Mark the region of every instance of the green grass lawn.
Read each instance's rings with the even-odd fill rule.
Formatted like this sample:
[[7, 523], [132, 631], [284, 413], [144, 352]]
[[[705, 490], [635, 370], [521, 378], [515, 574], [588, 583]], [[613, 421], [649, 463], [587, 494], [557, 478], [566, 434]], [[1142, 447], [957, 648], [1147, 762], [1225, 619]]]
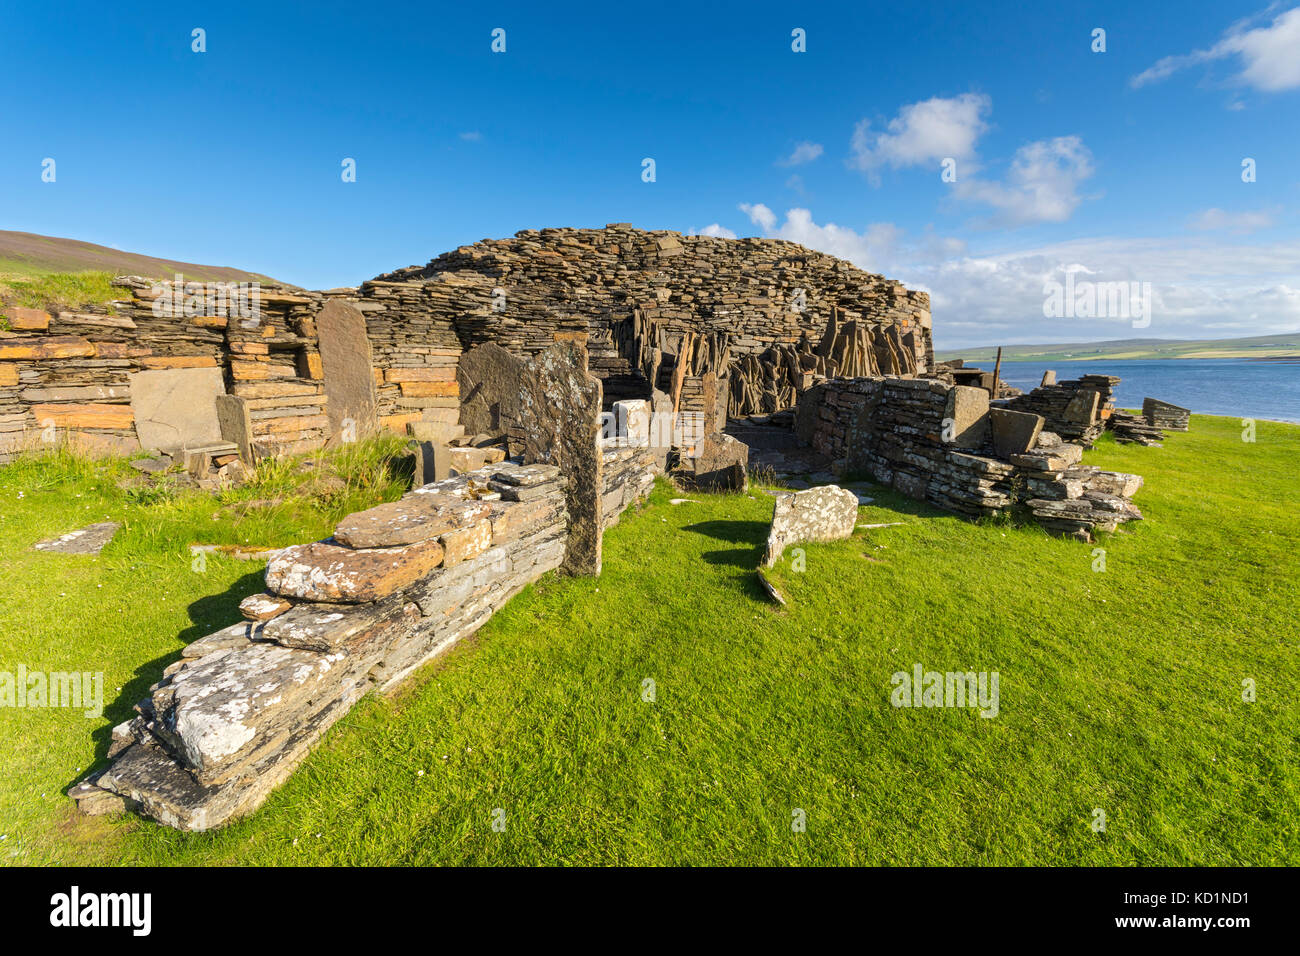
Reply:
[[[218, 864], [1294, 864], [1300, 861], [1300, 624], [1300, 518], [1296, 515], [1300, 427], [1260, 422], [1255, 444], [1242, 443], [1236, 420], [1193, 416], [1191, 433], [1170, 435], [1163, 449], [1101, 443], [1084, 461], [1147, 476], [1137, 500], [1147, 519], [1103, 540], [1105, 571], [1092, 547], [1008, 522], [970, 523], [880, 489], [860, 520], [905, 523], [806, 548], [806, 569], [794, 571], [790, 551], [772, 575], [790, 602], [782, 609], [763, 599], [753, 574], [773, 506], [769, 496], [708, 496], [674, 507], [667, 484], [605, 536], [605, 570], [599, 580], [547, 577], [518, 597], [480, 632], [387, 699], [372, 697], [353, 710], [258, 813], [219, 832], [187, 835], [135, 818], [76, 818], [62, 790], [103, 758], [108, 733], [187, 642], [236, 619], [239, 598], [260, 588], [259, 566], [217, 557], [196, 574], [185, 546], [196, 539], [276, 544], [323, 535], [343, 508], [397, 492], [382, 480], [321, 504], [299, 497], [285, 520], [194, 494], [160, 502], [133, 501], [86, 466], [25, 464], [0, 471], [0, 547], [8, 579], [0, 598], [0, 668], [103, 670], [108, 711], [97, 721], [69, 712], [0, 710], [0, 857], [8, 861]], [[999, 714], [990, 720], [969, 709], [894, 709], [890, 675], [919, 663], [929, 670], [999, 672]], [[31, 553], [31, 542], [108, 516], [128, 524], [98, 559]], [[1093, 830], [1094, 810], [1105, 811], [1105, 832]], [[1258, 699], [1242, 700], [1248, 677]]]

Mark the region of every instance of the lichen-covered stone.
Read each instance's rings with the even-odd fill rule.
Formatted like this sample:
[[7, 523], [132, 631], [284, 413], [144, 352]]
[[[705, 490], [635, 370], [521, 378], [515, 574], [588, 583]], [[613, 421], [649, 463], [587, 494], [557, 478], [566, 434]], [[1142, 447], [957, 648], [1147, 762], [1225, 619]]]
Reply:
[[284, 548], [268, 565], [265, 578], [268, 591], [287, 597], [323, 602], [360, 603], [376, 601], [416, 582], [442, 564], [444, 548], [435, 538], [403, 547], [353, 550], [331, 540]]
[[603, 460], [599, 445], [602, 384], [587, 372], [587, 350], [574, 341], [557, 342], [536, 357], [521, 377], [519, 396], [520, 423], [524, 434], [524, 464], [556, 464], [566, 481], [566, 503], [570, 522], [564, 570], [572, 574], [598, 575], [601, 567]]
[[763, 559], [763, 566], [772, 567], [788, 545], [798, 542], [832, 541], [849, 537], [853, 533], [858, 513], [857, 496], [852, 492], [834, 485], [826, 485], [798, 492], [781, 492], [776, 495], [771, 526]]
[[450, 495], [411, 494], [395, 502], [385, 503], [347, 517], [336, 528], [334, 539], [352, 548], [357, 549], [400, 547], [424, 541], [481, 519], [489, 510], [487, 504]]

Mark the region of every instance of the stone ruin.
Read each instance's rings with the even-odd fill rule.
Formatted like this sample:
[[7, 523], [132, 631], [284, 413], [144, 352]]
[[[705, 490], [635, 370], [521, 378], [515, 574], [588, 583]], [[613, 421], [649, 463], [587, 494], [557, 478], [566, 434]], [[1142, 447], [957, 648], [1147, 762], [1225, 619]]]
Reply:
[[650, 443], [644, 402], [619, 403], [618, 412], [631, 429], [602, 437], [601, 386], [588, 372], [582, 346], [560, 341], [529, 363], [514, 392], [528, 429], [523, 456], [414, 487], [404, 498], [345, 517], [327, 540], [286, 547], [272, 555], [265, 572], [266, 590], [240, 603], [244, 620], [192, 642], [136, 706], [136, 716], [113, 729], [108, 768], [74, 786], [71, 795], [86, 813], [108, 813], [130, 808], [181, 830], [207, 830], [252, 811], [289, 775], [323, 733], [371, 689], [386, 690], [480, 626], [513, 595], [548, 571], [599, 574], [601, 534], [628, 507], [649, 492], [663, 460]]
[[[751, 449], [728, 432], [740, 424], [784, 436], [838, 474], [862, 473], [915, 499], [974, 518], [1015, 510], [1053, 531], [1085, 540], [1142, 516], [1131, 500], [1143, 479], [1081, 464], [1081, 455], [1113, 418], [1113, 377], [1087, 376], [1020, 394], [984, 371], [934, 364], [928, 298], [838, 260], [779, 240], [690, 237], [615, 224], [602, 230], [548, 229], [480, 242], [351, 288], [318, 292], [264, 286], [252, 318], [178, 296], [176, 286], [120, 277], [115, 314], [20, 312], [13, 332], [0, 334], [0, 456], [15, 453], [51, 424], [69, 440], [102, 452], [153, 449], [182, 458], [210, 485], [259, 460], [389, 430], [410, 437], [416, 479], [408, 495], [344, 519], [330, 538], [271, 554], [264, 592], [241, 603], [244, 620], [190, 644], [111, 739], [110, 766], [72, 789], [87, 813], [133, 808], [180, 829], [207, 830], [253, 810], [293, 769], [325, 731], [369, 690], [389, 688], [478, 627], [518, 591], [545, 573], [600, 574], [602, 534], [667, 471], [688, 488], [744, 489]], [[777, 495], [767, 565], [794, 539], [851, 534], [858, 500], [851, 492], [820, 488], [815, 495]], [[1169, 405], [1149, 413], [1174, 422]]]
[[429, 440], [473, 439], [473, 422], [458, 436], [466, 387], [462, 355], [490, 343], [521, 359], [536, 355], [560, 339], [585, 344], [606, 405], [661, 393], [670, 412], [700, 415], [706, 435], [722, 430], [726, 417], [789, 408], [813, 374], [915, 374], [934, 363], [928, 296], [834, 258], [782, 240], [701, 238], [614, 224], [603, 229], [526, 230], [509, 239], [482, 241], [353, 287], [319, 292], [263, 284], [235, 309], [221, 291], [202, 285], [119, 277], [120, 298], [107, 307], [81, 312], [10, 309], [11, 331], [0, 333], [0, 461], [53, 435], [96, 452], [131, 453], [150, 448], [177, 455], [222, 440], [250, 467], [263, 457], [306, 450], [386, 429], [405, 435], [411, 425]]

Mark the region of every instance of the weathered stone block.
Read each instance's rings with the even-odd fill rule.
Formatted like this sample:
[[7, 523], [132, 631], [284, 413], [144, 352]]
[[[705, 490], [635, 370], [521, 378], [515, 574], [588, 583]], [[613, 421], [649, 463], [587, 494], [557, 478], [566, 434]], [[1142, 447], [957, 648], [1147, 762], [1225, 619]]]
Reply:
[[772, 567], [789, 544], [805, 541], [832, 541], [849, 537], [854, 530], [858, 513], [857, 495], [832, 484], [794, 493], [782, 492], [777, 494], [766, 548], [763, 559], [763, 566]]
[[989, 417], [995, 454], [1000, 458], [1009, 458], [1013, 455], [1022, 454], [1033, 448], [1044, 423], [1043, 417], [1035, 414], [1014, 411], [995, 407], [990, 409]]
[[136, 431], [142, 445], [171, 453], [185, 447], [222, 441], [222, 434], [216, 406], [217, 397], [226, 394], [221, 370], [216, 368], [180, 368], [144, 371], [132, 374], [129, 379]]

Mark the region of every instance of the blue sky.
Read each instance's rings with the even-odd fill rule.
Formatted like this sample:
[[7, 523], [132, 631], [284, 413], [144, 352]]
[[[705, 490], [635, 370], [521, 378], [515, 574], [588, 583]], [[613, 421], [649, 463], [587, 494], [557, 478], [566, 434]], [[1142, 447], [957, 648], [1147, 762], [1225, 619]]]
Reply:
[[[300, 7], [242, 4], [30, 4], [8, 11], [0, 49], [8, 78], [0, 168], [0, 227], [87, 240], [169, 258], [248, 268], [312, 288], [348, 285], [475, 240], [537, 227], [629, 221], [640, 227], [791, 238], [931, 291], [940, 346], [1131, 337], [1224, 337], [1300, 329], [1300, 12], [1295, 3], [1176, 2], [1096, 3], [1037, 9], [1032, 4], [316, 4]], [[1136, 332], [1126, 320], [1044, 318], [1044, 280], [1070, 269], [1095, 281], [1151, 282], [1155, 299], [1150, 326]], [[342, 159], [356, 159], [356, 182], [341, 181]], [[192, 29], [206, 30], [206, 53], [192, 52]], [[1256, 182], [1242, 183], [1242, 159], [1256, 160]], [[491, 52], [493, 28], [505, 29], [506, 52]], [[56, 182], [41, 182], [43, 159], [56, 160]], [[793, 29], [806, 31], [806, 53], [792, 51]], [[954, 159], [956, 182], [941, 180], [942, 160]], [[1105, 29], [1105, 52], [1092, 52], [1094, 28]], [[655, 182], [642, 181], [645, 157], [655, 159]]]

